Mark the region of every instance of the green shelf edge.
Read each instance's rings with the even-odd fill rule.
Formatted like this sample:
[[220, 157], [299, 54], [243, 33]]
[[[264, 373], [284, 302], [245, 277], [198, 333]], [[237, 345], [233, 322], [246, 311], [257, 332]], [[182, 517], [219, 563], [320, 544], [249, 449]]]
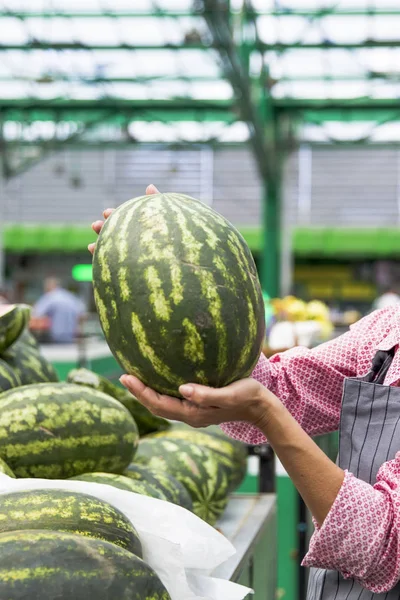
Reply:
[[[305, 227], [293, 229], [292, 249], [297, 257], [310, 257], [314, 256], [323, 258], [384, 257], [400, 256], [400, 228], [320, 228]], [[6, 252], [23, 253], [47, 253], [51, 252], [68, 253], [85, 251], [89, 243], [95, 241], [96, 236], [89, 226], [59, 224], [43, 225], [8, 224], [3, 227], [3, 242]], [[261, 227], [239, 227], [237, 227], [247, 242], [253, 253], [260, 253], [263, 249], [263, 232]]]

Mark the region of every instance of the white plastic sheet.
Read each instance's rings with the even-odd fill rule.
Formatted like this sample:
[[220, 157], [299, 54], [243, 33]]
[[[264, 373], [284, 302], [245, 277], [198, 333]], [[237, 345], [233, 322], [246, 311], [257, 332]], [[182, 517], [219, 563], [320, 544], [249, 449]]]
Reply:
[[190, 512], [173, 504], [101, 484], [68, 480], [14, 479], [0, 473], [0, 503], [2, 494], [11, 492], [38, 489], [60, 489], [86, 493], [108, 502], [125, 514], [137, 530], [142, 542], [144, 560], [156, 571], [169, 593], [172, 600], [243, 600], [251, 590], [231, 582], [212, 578], [207, 574], [231, 557], [235, 552], [233, 545], [220, 533]]

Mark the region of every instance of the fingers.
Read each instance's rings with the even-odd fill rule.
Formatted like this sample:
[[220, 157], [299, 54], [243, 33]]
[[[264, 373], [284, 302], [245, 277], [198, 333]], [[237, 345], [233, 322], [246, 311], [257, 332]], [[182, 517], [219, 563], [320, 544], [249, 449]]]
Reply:
[[159, 191], [153, 183], [146, 188], [146, 195], [152, 195], [160, 193]]
[[92, 228], [95, 233], [99, 234], [104, 224], [104, 221], [100, 220], [99, 220], [92, 223]]
[[109, 217], [115, 209], [113, 208], [109, 208], [107, 209], [103, 212], [103, 214], [104, 218], [106, 219], [110, 218]]
[[207, 413], [210, 411], [203, 411], [194, 404], [165, 395], [161, 395], [145, 385], [135, 377], [125, 375], [119, 380], [138, 400], [142, 404], [151, 412], [157, 416], [172, 420], [182, 421], [194, 427], [204, 427], [216, 421]]
[[88, 249], [91, 254], [93, 255], [94, 253], [95, 248], [96, 244], [94, 243], [92, 243], [88, 245]]
[[213, 388], [197, 384], [187, 384], [180, 387], [179, 390], [182, 396], [199, 407], [206, 408], [217, 408], [221, 409], [229, 408], [234, 403], [235, 397], [235, 393], [231, 386], [228, 386], [224, 388]]

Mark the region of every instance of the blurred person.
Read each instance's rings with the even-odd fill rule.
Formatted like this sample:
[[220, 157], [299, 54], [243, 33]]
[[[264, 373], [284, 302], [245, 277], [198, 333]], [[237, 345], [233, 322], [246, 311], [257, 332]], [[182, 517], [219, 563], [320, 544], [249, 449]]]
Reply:
[[374, 301], [373, 305], [373, 309], [376, 310], [383, 309], [390, 306], [400, 305], [400, 296], [394, 286], [391, 286], [386, 289], [386, 291], [382, 294]]
[[[179, 389], [182, 399], [160, 394], [132, 375], [124, 375], [120, 381], [147, 408], [156, 415], [202, 428], [217, 423], [231, 436], [253, 446], [269, 442], [313, 515], [315, 528], [303, 566], [312, 567], [309, 579], [308, 600], [400, 600], [400, 305], [394, 305], [374, 312], [353, 325], [347, 333], [312, 349], [298, 347], [275, 355], [269, 360], [262, 354], [251, 376], [218, 389], [186, 381]], [[339, 457], [335, 465], [310, 437], [339, 430]], [[104, 221], [97, 221], [92, 225], [95, 232], [100, 233]], [[150, 185], [146, 194], [157, 194], [157, 189]], [[103, 215], [107, 219], [113, 211], [109, 208]], [[89, 244], [92, 254], [96, 244]]]
[[33, 317], [38, 318], [48, 318], [50, 323], [50, 341], [54, 343], [72, 343], [79, 331], [79, 325], [83, 321], [86, 311], [84, 303], [72, 293], [62, 288], [60, 282], [57, 278], [52, 277], [45, 279], [44, 286], [45, 293], [39, 300], [34, 307], [33, 312]]
[[3, 290], [0, 287], [0, 305], [10, 304]]

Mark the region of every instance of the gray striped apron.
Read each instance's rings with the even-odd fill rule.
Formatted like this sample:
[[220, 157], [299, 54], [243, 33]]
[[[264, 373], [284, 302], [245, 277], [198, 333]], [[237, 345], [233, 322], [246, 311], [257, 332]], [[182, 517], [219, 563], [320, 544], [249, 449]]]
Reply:
[[[394, 349], [388, 352], [379, 351], [374, 358], [371, 370], [365, 377], [355, 379], [351, 378], [345, 380], [343, 394], [339, 434], [339, 447], [338, 464], [342, 469], [346, 469], [360, 479], [371, 484], [375, 483], [377, 472], [383, 463], [394, 458], [396, 453], [400, 450], [400, 388], [382, 385], [394, 356]], [[310, 571], [307, 600], [400, 600], [400, 582], [389, 592], [375, 594], [365, 589], [355, 579], [346, 579], [337, 571], [312, 568]]]

